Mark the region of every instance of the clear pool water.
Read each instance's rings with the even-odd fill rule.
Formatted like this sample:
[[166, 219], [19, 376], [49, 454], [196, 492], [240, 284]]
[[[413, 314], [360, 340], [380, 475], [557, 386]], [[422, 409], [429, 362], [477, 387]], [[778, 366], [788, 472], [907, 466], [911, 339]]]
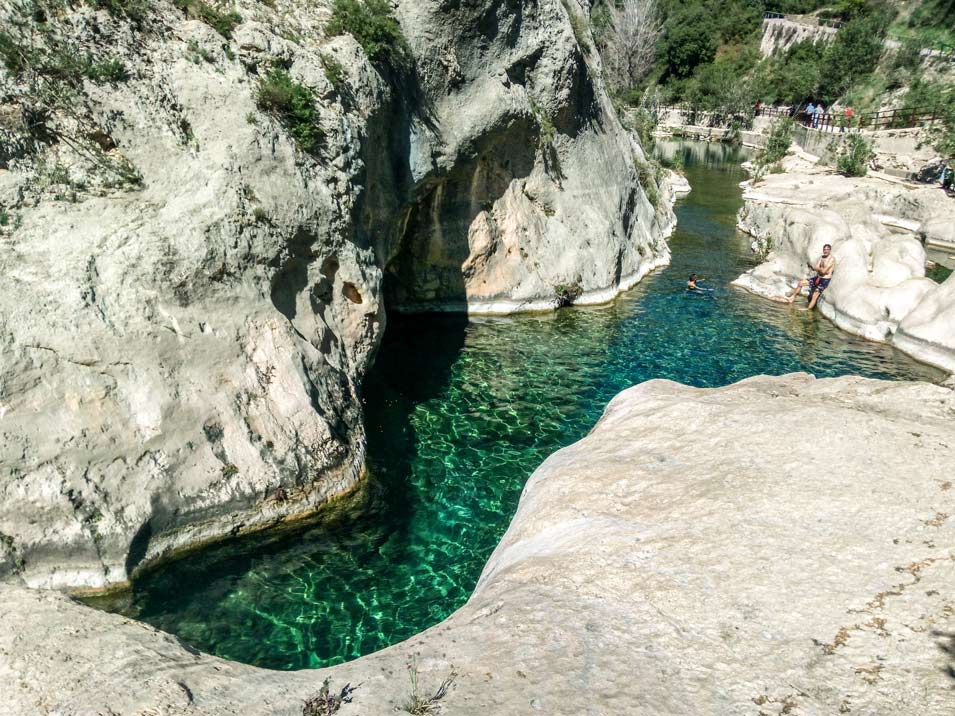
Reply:
[[[731, 150], [717, 145], [681, 145], [693, 193], [678, 205], [679, 229], [671, 241], [674, 262], [607, 307], [563, 310], [553, 315], [470, 320], [438, 316], [391, 319], [377, 366], [365, 385], [371, 476], [360, 494], [337, 510], [333, 519], [291, 532], [246, 539], [200, 552], [142, 578], [131, 593], [99, 605], [145, 620], [210, 653], [277, 669], [317, 667], [346, 661], [405, 639], [443, 619], [466, 601], [487, 559], [507, 527], [526, 479], [547, 455], [585, 435], [615, 393], [643, 380], [663, 377], [698, 386], [721, 386], [755, 374], [807, 371], [823, 377], [852, 373], [875, 377], [938, 379], [940, 374], [887, 347], [849, 337], [818, 316], [762, 300], [728, 285], [752, 263], [747, 239], [736, 232], [734, 216], [741, 203], [738, 184], [744, 177]], [[699, 272], [715, 290], [705, 295], [687, 293], [684, 282], [691, 271]]]

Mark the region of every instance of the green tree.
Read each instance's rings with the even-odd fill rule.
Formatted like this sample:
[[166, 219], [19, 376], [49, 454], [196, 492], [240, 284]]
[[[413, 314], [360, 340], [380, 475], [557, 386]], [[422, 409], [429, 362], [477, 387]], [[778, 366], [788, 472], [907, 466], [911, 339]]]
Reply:
[[843, 25], [823, 55], [820, 67], [819, 86], [819, 97], [830, 104], [841, 96], [855, 84], [874, 71], [881, 56], [886, 29], [886, 18], [878, 14], [874, 14], [852, 20]]
[[715, 16], [719, 29], [720, 38], [723, 43], [735, 43], [744, 42], [761, 31], [764, 10], [761, 3], [751, 0], [725, 0], [711, 11]]
[[712, 61], [716, 53], [717, 45], [717, 29], [711, 13], [698, 4], [692, 4], [684, 7], [667, 20], [662, 45], [662, 57], [665, 64], [665, 76], [682, 79], [690, 77], [698, 66]]
[[800, 105], [810, 98], [814, 97], [820, 80], [820, 65], [823, 48], [808, 40], [793, 45], [786, 52], [765, 61], [757, 71], [760, 98], [765, 102], [773, 104]]

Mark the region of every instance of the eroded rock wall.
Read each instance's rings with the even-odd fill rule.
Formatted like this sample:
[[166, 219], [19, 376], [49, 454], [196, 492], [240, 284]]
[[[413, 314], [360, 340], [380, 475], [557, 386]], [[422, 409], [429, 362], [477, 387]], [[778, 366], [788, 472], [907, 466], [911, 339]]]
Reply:
[[[53, 14], [14, 16], [15, 6], [3, 5], [8, 24], [78, 56], [119, 59], [125, 77], [109, 82], [71, 79], [69, 103], [57, 102], [42, 136], [30, 109], [33, 75], [0, 68], [4, 92], [0, 160], [0, 435], [0, 573], [21, 575], [29, 585], [97, 587], [124, 580], [135, 568], [183, 546], [261, 527], [301, 513], [354, 486], [365, 463], [359, 387], [384, 330], [386, 292], [395, 305], [503, 310], [552, 305], [556, 284], [578, 283], [587, 295], [608, 297], [668, 258], [664, 237], [673, 221], [668, 200], [652, 208], [637, 181], [643, 152], [617, 122], [600, 83], [598, 60], [573, 34], [568, 13], [586, 9], [558, 2], [400, 3], [397, 12], [417, 70], [400, 72], [370, 61], [351, 36], [325, 37], [326, 4], [239, 2], [240, 21], [226, 36], [168, 2], [152, 3], [139, 22], [82, 5], [61, 7]], [[261, 78], [277, 65], [315, 92], [320, 144], [303, 152], [279, 118], [262, 110], [256, 100]]]
[[669, 259], [665, 239], [674, 222], [665, 187], [658, 207], [651, 206], [640, 187], [638, 168], [647, 164], [642, 151], [622, 128], [597, 77], [600, 69], [590, 36], [576, 38], [569, 17], [580, 32], [585, 32], [587, 7], [571, 2], [486, 2], [450, 5], [438, 2], [403, 3], [399, 14], [416, 56], [428, 115], [417, 120], [410, 148], [413, 200], [402, 208], [395, 240], [384, 250], [389, 303], [404, 310], [466, 309], [476, 313], [548, 308], [559, 285], [578, 284], [585, 296], [613, 294]]

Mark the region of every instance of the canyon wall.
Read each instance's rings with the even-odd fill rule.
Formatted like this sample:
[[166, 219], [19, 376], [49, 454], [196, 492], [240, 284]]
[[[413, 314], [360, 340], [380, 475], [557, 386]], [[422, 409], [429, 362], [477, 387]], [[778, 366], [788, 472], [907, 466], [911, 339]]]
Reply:
[[[621, 128], [604, 90], [584, 7], [557, 1], [401, 2], [396, 12], [405, 41], [372, 58], [351, 35], [326, 36], [331, 10], [323, 4], [281, 0], [238, 3], [236, 16], [217, 15], [205, 3], [115, 3], [113, 11], [33, 0], [26, 6], [4, 5], [5, 48], [0, 113], [0, 422], [0, 574], [20, 576], [28, 585], [97, 588], [123, 581], [144, 564], [201, 542], [262, 528], [305, 513], [355, 486], [365, 466], [360, 386], [381, 339], [387, 309], [497, 311], [551, 308], [561, 287], [572, 287], [585, 300], [605, 300], [669, 259], [665, 238], [674, 223], [669, 197], [632, 136]], [[281, 73], [310, 92], [311, 121], [302, 128], [262, 97], [264, 84]]]

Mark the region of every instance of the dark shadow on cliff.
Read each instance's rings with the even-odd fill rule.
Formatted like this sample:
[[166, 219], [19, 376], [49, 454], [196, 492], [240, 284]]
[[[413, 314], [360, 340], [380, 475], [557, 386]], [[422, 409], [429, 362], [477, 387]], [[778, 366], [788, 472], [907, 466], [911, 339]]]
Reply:
[[413, 426], [412, 415], [419, 406], [443, 394], [451, 383], [451, 370], [464, 346], [468, 321], [465, 314], [423, 314], [406, 316], [389, 315], [388, 327], [375, 364], [362, 386], [362, 398], [368, 446], [367, 457], [372, 482], [387, 514], [386, 519], [393, 531], [404, 533], [414, 514], [414, 502], [428, 496], [415, 494], [410, 478], [418, 449], [418, 440]]

